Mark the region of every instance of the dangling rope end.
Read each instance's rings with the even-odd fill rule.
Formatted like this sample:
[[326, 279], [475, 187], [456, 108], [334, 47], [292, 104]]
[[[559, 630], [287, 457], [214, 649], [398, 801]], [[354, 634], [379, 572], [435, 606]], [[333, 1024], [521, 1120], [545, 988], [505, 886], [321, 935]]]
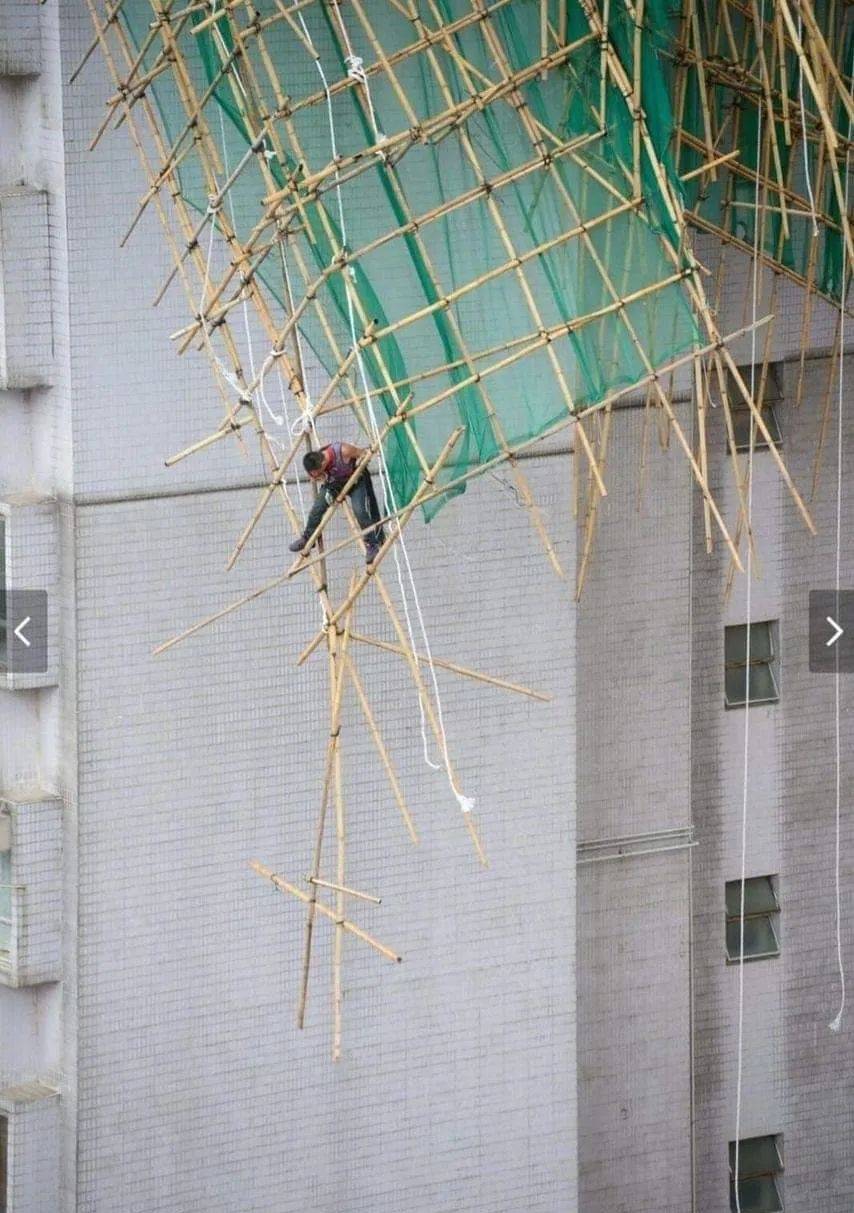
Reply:
[[828, 1025], [829, 1029], [837, 1034], [841, 1031], [843, 1012], [841, 1008], [836, 1016]]

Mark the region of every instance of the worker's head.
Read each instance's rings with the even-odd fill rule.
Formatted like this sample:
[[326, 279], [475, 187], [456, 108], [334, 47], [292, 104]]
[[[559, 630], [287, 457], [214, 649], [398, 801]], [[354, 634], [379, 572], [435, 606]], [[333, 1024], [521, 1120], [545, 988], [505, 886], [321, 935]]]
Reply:
[[322, 477], [326, 462], [324, 452], [317, 450], [311, 450], [304, 455], [303, 460], [303, 466], [311, 479], [318, 479]]

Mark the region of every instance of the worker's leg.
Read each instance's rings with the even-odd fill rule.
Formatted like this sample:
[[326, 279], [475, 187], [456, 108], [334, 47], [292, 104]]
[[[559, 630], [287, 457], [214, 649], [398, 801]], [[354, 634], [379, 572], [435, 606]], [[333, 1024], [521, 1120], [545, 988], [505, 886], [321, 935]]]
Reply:
[[327, 490], [324, 485], [318, 492], [308, 515], [304, 531], [294, 542], [289, 545], [289, 549], [296, 552], [302, 550], [308, 538], [320, 523], [329, 508], [327, 501]]
[[[379, 521], [380, 515], [369, 474], [364, 474], [353, 487], [349, 496], [360, 529], [364, 530]], [[383, 542], [384, 534], [381, 526], [365, 533], [364, 538], [367, 545], [376, 547]]]

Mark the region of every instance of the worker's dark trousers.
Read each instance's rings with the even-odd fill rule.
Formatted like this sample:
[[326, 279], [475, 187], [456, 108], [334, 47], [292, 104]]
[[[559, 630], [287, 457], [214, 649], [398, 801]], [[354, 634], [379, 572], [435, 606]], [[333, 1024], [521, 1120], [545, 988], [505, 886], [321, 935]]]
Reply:
[[[353, 486], [348, 494], [359, 528], [363, 530], [381, 518], [370, 474], [366, 471]], [[320, 490], [308, 515], [304, 534], [307, 538], [319, 524], [340, 491], [341, 485], [324, 485]], [[378, 544], [384, 541], [384, 529], [380, 526], [369, 532], [363, 537], [367, 542]]]

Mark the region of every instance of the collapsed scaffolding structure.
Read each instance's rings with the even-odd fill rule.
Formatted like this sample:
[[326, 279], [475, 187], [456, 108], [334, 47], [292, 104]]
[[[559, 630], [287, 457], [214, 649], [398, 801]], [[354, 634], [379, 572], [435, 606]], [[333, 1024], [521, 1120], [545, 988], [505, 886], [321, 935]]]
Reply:
[[[845, 3], [779, 0], [768, 15], [756, 0], [683, 0], [676, 12], [661, 0], [160, 0], [87, 0], [96, 34], [83, 62], [100, 46], [115, 84], [93, 146], [111, 125], [127, 127], [149, 182], [124, 239], [150, 205], [159, 211], [174, 266], [155, 303], [179, 280], [187, 296], [191, 318], [173, 337], [180, 354], [196, 347], [209, 358], [221, 400], [218, 424], [167, 463], [255, 435], [268, 480], [228, 559], [233, 568], [268, 506], [277, 499], [295, 535], [305, 526], [298, 456], [326, 439], [359, 428], [366, 453], [298, 558], [263, 585], [159, 646], [159, 653], [295, 577], [311, 578], [324, 619], [297, 659], [300, 665], [325, 643], [329, 673], [329, 728], [311, 870], [304, 890], [259, 862], [255, 870], [307, 906], [298, 1020], [303, 1025], [317, 915], [334, 923], [334, 1056], [340, 1056], [343, 937], [351, 933], [393, 961], [400, 957], [347, 918], [349, 899], [374, 898], [346, 885], [346, 815], [340, 741], [346, 688], [352, 689], [409, 835], [418, 835], [353, 653], [362, 644], [405, 661], [478, 858], [487, 862], [472, 802], [462, 793], [449, 751], [435, 668], [544, 700], [537, 691], [433, 656], [413, 581], [403, 531], [419, 511], [428, 521], [473, 479], [505, 463], [549, 563], [564, 575], [547, 527], [517, 456], [559, 430], [571, 430], [583, 537], [575, 590], [581, 592], [593, 545], [615, 404], [638, 391], [684, 453], [703, 499], [707, 548], [720, 536], [735, 572], [750, 536], [746, 461], [734, 437], [733, 411], [748, 409], [751, 435], [765, 441], [808, 528], [814, 526], [763, 416], [777, 283], [789, 278], [805, 291], [804, 333], [818, 297], [837, 308], [840, 344], [853, 247], [847, 178], [854, 111], [854, 22]], [[380, 465], [387, 536], [372, 565], [336, 584], [330, 559], [359, 541], [346, 493], [373, 457]], [[769, 313], [723, 335], [716, 323], [725, 257], [731, 248], [750, 255], [773, 275]], [[740, 511], [728, 527], [708, 484], [706, 421], [712, 406], [723, 411]], [[356, 630], [354, 607], [372, 586], [389, 618], [393, 642]], [[762, 368], [745, 376], [731, 350], [738, 336], [763, 329]], [[674, 381], [687, 375], [694, 390], [691, 428], [672, 403]], [[692, 233], [720, 240], [719, 266], [712, 273], [697, 259]], [[396, 565], [401, 604], [387, 588], [380, 566], [389, 555]], [[350, 536], [334, 545], [325, 541], [333, 516], [342, 514]], [[321, 866], [330, 817], [334, 819], [335, 862]]]

